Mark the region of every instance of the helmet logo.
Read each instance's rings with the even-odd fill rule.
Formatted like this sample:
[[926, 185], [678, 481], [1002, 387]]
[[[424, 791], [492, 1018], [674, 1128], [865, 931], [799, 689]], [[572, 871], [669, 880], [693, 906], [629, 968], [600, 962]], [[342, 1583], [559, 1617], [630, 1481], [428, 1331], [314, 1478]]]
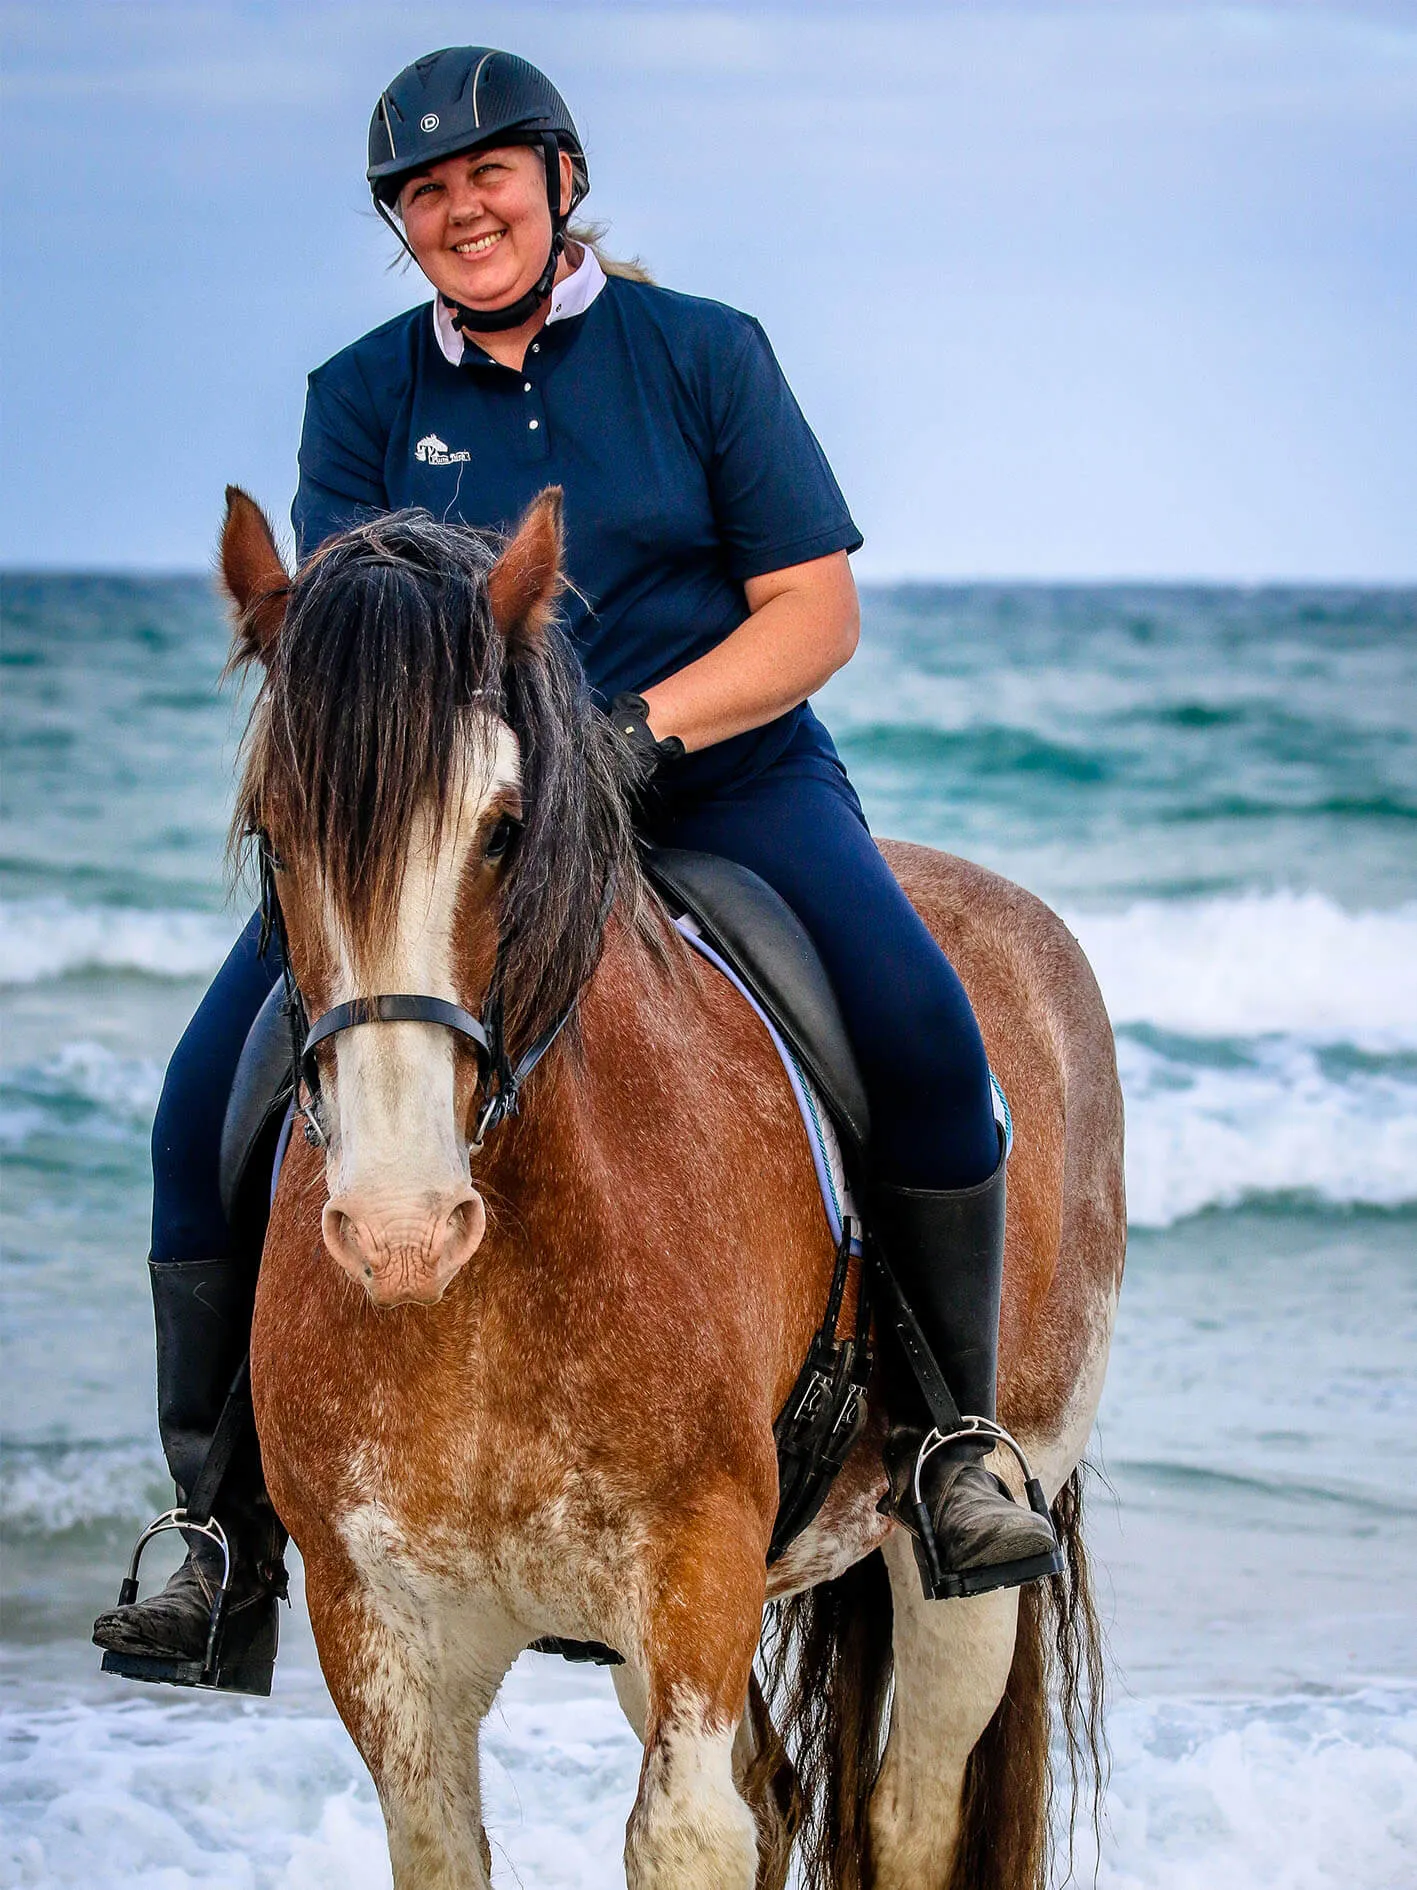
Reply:
[[420, 118], [420, 128], [425, 134], [434, 132], [438, 127], [439, 121], [437, 114], [429, 113]]

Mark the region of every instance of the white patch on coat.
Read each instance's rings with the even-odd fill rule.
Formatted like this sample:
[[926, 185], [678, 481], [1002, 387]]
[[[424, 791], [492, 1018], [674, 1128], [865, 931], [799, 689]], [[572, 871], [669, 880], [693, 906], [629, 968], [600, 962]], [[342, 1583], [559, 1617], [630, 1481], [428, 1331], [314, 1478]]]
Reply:
[[1012, 1666], [1020, 1591], [1012, 1589], [946, 1602], [925, 1600], [909, 1538], [898, 1529], [884, 1545], [893, 1602], [894, 1687], [886, 1754], [868, 1809], [876, 1890], [906, 1890], [947, 1881], [959, 1832], [965, 1767], [970, 1754], [1002, 1698]]
[[1119, 1296], [1119, 1286], [1099, 1286], [1089, 1318], [1086, 1349], [1054, 1436], [1032, 1440], [1020, 1437], [1050, 1504], [1082, 1458], [1090, 1437], [1103, 1390]]
[[757, 1874], [757, 1836], [754, 1818], [733, 1782], [734, 1727], [715, 1725], [702, 1704], [684, 1700], [656, 1729], [646, 1754], [639, 1796], [626, 1833], [626, 1890], [754, 1890]]
[[[331, 1143], [326, 1170], [330, 1195], [408, 1202], [410, 1233], [416, 1235], [421, 1201], [468, 1180], [468, 1156], [454, 1109], [455, 1035], [444, 1026], [420, 1022], [379, 1023], [346, 1030], [334, 1038], [335, 1079], [326, 1087]], [[495, 796], [520, 781], [516, 737], [502, 721], [481, 717], [470, 732], [461, 796], [455, 799], [440, 830], [435, 830], [430, 815], [414, 828], [395, 922], [361, 985], [355, 982], [349, 943], [330, 914], [326, 929], [337, 967], [331, 1005], [373, 993], [408, 993], [464, 1002], [454, 980], [456, 913], [470, 853], [482, 818]]]
[[338, 1531], [357, 1573], [363, 1629], [355, 1670], [361, 1749], [375, 1774], [397, 1880], [479, 1884], [488, 1883], [477, 1761], [479, 1728], [509, 1667], [529, 1638], [500, 1607], [491, 1591], [451, 1582], [429, 1567], [389, 1510], [372, 1501], [359, 1504], [337, 1520]]

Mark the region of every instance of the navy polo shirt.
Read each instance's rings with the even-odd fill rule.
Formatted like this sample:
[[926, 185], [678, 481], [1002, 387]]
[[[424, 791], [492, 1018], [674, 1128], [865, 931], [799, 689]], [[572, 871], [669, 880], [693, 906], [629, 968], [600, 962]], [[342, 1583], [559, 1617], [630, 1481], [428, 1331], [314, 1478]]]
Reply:
[[[544, 325], [519, 371], [504, 367], [470, 344], [457, 365], [444, 355], [429, 302], [384, 323], [310, 375], [293, 520], [302, 558], [334, 533], [388, 509], [421, 506], [439, 518], [507, 532], [540, 489], [555, 483], [563, 489], [568, 591], [562, 608], [591, 686], [603, 702], [622, 689], [644, 690], [714, 647], [747, 617], [746, 579], [862, 544], [835, 480], [757, 321], [722, 304], [610, 277], [582, 313]], [[690, 757], [675, 768], [676, 784], [692, 792], [752, 773], [771, 763], [805, 722], [831, 753], [830, 740], [805, 705], [768, 725]]]

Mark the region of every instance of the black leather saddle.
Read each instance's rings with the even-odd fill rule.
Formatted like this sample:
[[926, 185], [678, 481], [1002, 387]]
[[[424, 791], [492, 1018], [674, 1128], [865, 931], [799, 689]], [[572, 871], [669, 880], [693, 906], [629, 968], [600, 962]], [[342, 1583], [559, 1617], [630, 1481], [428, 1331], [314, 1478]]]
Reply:
[[[864, 1087], [832, 986], [809, 934], [784, 900], [754, 872], [716, 855], [677, 849], [651, 849], [643, 859], [646, 875], [673, 916], [690, 915], [710, 944], [734, 967], [782, 1034], [842, 1135], [847, 1163], [859, 1174], [869, 1139], [869, 1115]], [[277, 982], [251, 1027], [239, 1061], [224, 1121], [219, 1170], [223, 1207], [233, 1226], [264, 1220], [276, 1141], [290, 1096], [291, 1040], [282, 986]]]
[[675, 849], [653, 849], [643, 859], [647, 877], [673, 915], [687, 914], [753, 993], [792, 1050], [846, 1142], [846, 1160], [859, 1171], [869, 1140], [869, 1115], [865, 1090], [831, 982], [808, 932], [786, 902], [759, 876], [741, 865], [709, 853]]
[[224, 1118], [219, 1157], [219, 1182], [223, 1211], [238, 1236], [254, 1224], [259, 1226], [261, 1240], [269, 1207], [273, 1163], [280, 1129], [291, 1096], [292, 1040], [283, 983], [278, 979], [250, 1027], [238, 1064]]

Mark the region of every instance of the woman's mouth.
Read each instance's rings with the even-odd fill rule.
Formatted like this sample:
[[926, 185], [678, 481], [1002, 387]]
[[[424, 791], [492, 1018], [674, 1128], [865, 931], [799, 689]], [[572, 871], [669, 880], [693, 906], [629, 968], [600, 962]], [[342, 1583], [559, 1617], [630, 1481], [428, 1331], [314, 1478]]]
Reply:
[[487, 254], [507, 234], [504, 229], [466, 239], [452, 246], [455, 253], [467, 257], [479, 257]]

